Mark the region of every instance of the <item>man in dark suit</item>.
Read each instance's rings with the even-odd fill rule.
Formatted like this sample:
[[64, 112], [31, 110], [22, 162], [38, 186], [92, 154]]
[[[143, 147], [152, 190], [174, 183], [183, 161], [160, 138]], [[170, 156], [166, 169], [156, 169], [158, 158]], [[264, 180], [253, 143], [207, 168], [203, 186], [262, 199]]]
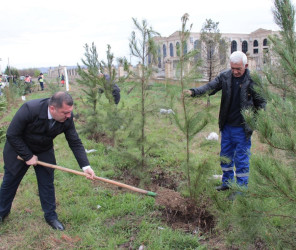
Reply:
[[[56, 163], [53, 145], [53, 139], [59, 134], [64, 133], [70, 147], [79, 165], [85, 173], [89, 174], [88, 179], [93, 179], [95, 174], [90, 165], [86, 155], [85, 150], [75, 128], [73, 120], [73, 98], [66, 92], [57, 92], [50, 98], [32, 100], [27, 102], [17, 111], [8, 128], [6, 136], [7, 138], [3, 152], [4, 164], [4, 176], [0, 191], [0, 224], [10, 212], [13, 200], [20, 182], [30, 166], [33, 164], [37, 178], [40, 200], [46, 222], [53, 228], [59, 230], [64, 230], [64, 227], [58, 219], [56, 212], [56, 208], [54, 184], [54, 170], [36, 164], [38, 160], [54, 164]], [[18, 154], [24, 161], [17, 159]]]

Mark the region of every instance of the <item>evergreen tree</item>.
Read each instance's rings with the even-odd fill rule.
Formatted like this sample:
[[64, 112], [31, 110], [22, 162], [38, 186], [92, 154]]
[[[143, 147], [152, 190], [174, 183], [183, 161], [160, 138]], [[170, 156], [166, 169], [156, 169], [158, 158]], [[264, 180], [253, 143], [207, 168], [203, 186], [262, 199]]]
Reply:
[[[203, 58], [205, 58], [203, 62], [203, 73], [206, 75], [209, 82], [215, 78], [221, 71], [227, 68], [226, 52], [227, 52], [228, 45], [226, 41], [222, 36], [218, 27], [219, 22], [215, 22], [210, 19], [206, 19], [206, 21], [203, 25], [201, 32], [200, 40], [202, 41], [202, 49], [201, 53], [205, 55]], [[210, 103], [210, 98], [208, 95], [208, 106]]]
[[132, 32], [129, 44], [131, 54], [139, 60], [138, 68], [138, 72], [133, 75], [135, 80], [140, 83], [141, 92], [140, 115], [140, 120], [139, 125], [132, 132], [134, 138], [140, 150], [140, 165], [142, 170], [144, 170], [146, 158], [146, 155], [149, 149], [147, 140], [146, 135], [146, 123], [147, 115], [150, 110], [147, 107], [154, 102], [149, 99], [150, 103], [148, 103], [148, 88], [149, 80], [153, 72], [152, 64], [146, 63], [148, 62], [148, 58], [150, 55], [154, 61], [157, 57], [157, 47], [153, 39], [153, 37], [159, 34], [150, 27], [149, 28], [146, 20], [143, 20], [141, 24], [133, 17], [133, 22], [135, 26], [136, 30]]
[[[103, 61], [99, 61], [98, 55], [95, 44], [93, 42], [91, 47], [85, 44], [85, 59], [82, 59], [84, 66], [82, 67], [78, 65], [78, 73], [81, 78], [76, 81], [83, 87], [82, 90], [85, 94], [82, 98], [82, 100], [86, 99], [85, 104], [92, 109], [85, 112], [87, 123], [80, 131], [96, 138], [103, 134], [111, 132], [112, 144], [115, 145], [115, 138], [116, 132], [120, 127], [122, 125], [128, 124], [128, 111], [125, 112], [121, 109], [117, 108], [117, 105], [115, 105], [112, 93], [116, 78], [116, 74], [115, 69], [112, 64], [114, 59], [113, 52], [112, 54], [110, 45], [107, 45], [107, 63]], [[99, 75], [106, 71], [108, 74], [108, 79]], [[100, 93], [101, 91], [107, 99], [107, 104], [105, 101]], [[128, 76], [118, 80], [122, 82], [126, 80]], [[100, 108], [97, 108], [99, 104]]]
[[[253, 112], [247, 109], [244, 113], [246, 120], [253, 128], [257, 130], [261, 141], [269, 147], [269, 151], [253, 157], [251, 163], [252, 168], [251, 171], [249, 188], [243, 196], [238, 197], [229, 215], [223, 215], [232, 219], [229, 223], [232, 229], [232, 240], [238, 243], [249, 242], [248, 250], [251, 245], [255, 246], [260, 243], [266, 249], [296, 249], [296, 242], [295, 238], [296, 232], [296, 170], [295, 166], [296, 160], [296, 131], [295, 127], [296, 115], [295, 111], [296, 107], [296, 46], [295, 23], [295, 9], [290, 0], [274, 0], [274, 8], [273, 12], [276, 24], [280, 27], [280, 36], [275, 35], [269, 37], [272, 52], [275, 55], [276, 65], [283, 70], [277, 71], [273, 71], [269, 68], [265, 68], [263, 77], [254, 76], [255, 80], [262, 85], [262, 93], [267, 100], [267, 106], [265, 111], [261, 111], [256, 114], [256, 120], [253, 119]], [[285, 71], [285, 80], [281, 79]]]
[[77, 81], [80, 85], [84, 86], [82, 90], [86, 95], [87, 100], [87, 104], [92, 107], [92, 112], [93, 110], [94, 116], [97, 112], [97, 106], [99, 95], [98, 90], [102, 85], [102, 81], [98, 76], [101, 66], [100, 62], [98, 58], [98, 54], [94, 42], [90, 48], [88, 44], [85, 45], [85, 55], [84, 53], [85, 59], [81, 59], [81, 60], [84, 65], [82, 68], [80, 65], [76, 65], [78, 66], [77, 71], [80, 77]]
[[[5, 74], [9, 76], [13, 76], [17, 78], [20, 76], [18, 69], [10, 66], [7, 66], [4, 72], [4, 74]], [[12, 82], [12, 78], [11, 79], [10, 77], [9, 82]]]
[[[122, 58], [118, 59], [122, 63], [127, 74], [126, 76], [117, 78], [115, 68], [113, 64], [114, 59], [114, 55], [111, 51], [111, 46], [107, 44], [107, 49], [106, 53], [107, 57], [107, 62], [101, 61], [101, 68], [100, 72], [107, 72], [104, 77], [101, 78], [102, 85], [104, 94], [108, 101], [108, 103], [100, 102], [106, 114], [104, 118], [105, 129], [107, 129], [111, 132], [112, 136], [112, 142], [115, 147], [116, 139], [116, 133], [122, 125], [125, 128], [127, 128], [132, 118], [129, 109], [122, 104], [120, 109], [115, 103], [113, 94], [114, 88], [115, 83], [120, 84], [124, 83], [129, 77], [131, 73], [129, 70], [128, 64], [126, 58]], [[122, 100], [121, 104], [125, 102]]]
[[180, 72], [178, 74], [180, 86], [180, 93], [176, 93], [181, 97], [181, 102], [182, 110], [178, 111], [174, 106], [174, 100], [177, 100], [173, 92], [171, 98], [172, 99], [171, 104], [173, 110], [175, 110], [174, 120], [177, 126], [181, 131], [183, 133], [186, 144], [186, 155], [184, 164], [187, 180], [187, 187], [191, 198], [195, 198], [200, 191], [202, 190], [200, 181], [205, 173], [209, 169], [201, 164], [196, 164], [191, 158], [191, 144], [192, 140], [207, 124], [209, 115], [207, 111], [199, 112], [196, 111], [196, 105], [192, 98], [186, 98], [182, 94], [185, 89], [189, 89], [191, 84], [201, 77], [199, 73], [198, 75], [200, 65], [199, 61], [196, 61], [195, 58], [199, 51], [194, 49], [190, 51], [186, 50], [192, 24], [188, 30], [187, 23], [189, 19], [189, 14], [184, 14], [181, 19], [182, 23], [182, 28], [179, 32], [180, 45], [177, 49], [177, 53], [179, 56], [179, 61], [176, 72]]

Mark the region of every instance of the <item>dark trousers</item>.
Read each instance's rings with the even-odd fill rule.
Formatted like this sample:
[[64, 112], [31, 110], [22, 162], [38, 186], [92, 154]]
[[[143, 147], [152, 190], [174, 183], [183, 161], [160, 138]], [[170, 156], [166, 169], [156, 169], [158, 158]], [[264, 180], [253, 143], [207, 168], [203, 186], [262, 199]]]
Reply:
[[44, 84], [45, 83], [41, 82], [40, 83], [41, 90], [44, 90]]
[[[57, 219], [57, 215], [55, 211], [56, 209], [55, 195], [54, 184], [54, 170], [50, 169], [38, 165], [34, 167], [37, 179], [38, 185], [39, 195], [42, 208], [44, 212], [44, 218], [47, 220]], [[10, 212], [13, 200], [16, 194], [19, 185], [22, 179], [26, 173], [29, 167], [25, 165], [15, 176], [8, 170], [4, 167], [5, 172], [4, 175], [3, 180], [0, 191], [0, 216], [2, 217], [6, 215]]]

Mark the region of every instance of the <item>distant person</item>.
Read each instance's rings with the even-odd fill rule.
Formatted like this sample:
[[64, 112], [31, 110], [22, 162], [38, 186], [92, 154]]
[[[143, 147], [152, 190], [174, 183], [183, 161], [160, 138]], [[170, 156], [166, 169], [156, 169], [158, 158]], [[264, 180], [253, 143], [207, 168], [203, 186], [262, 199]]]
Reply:
[[12, 80], [13, 78], [13, 83], [16, 84], [17, 82], [17, 78], [19, 78], [15, 75], [13, 75]]
[[38, 81], [40, 85], [41, 91], [45, 90], [44, 89], [44, 78], [43, 73], [40, 73], [38, 79]]
[[230, 67], [232, 68], [221, 73], [212, 81], [200, 87], [184, 91], [184, 95], [195, 97], [197, 97], [208, 92], [212, 95], [221, 90], [222, 94], [219, 117], [219, 128], [221, 132], [221, 150], [220, 154], [221, 160], [220, 164], [223, 172], [222, 179], [222, 185], [215, 188], [218, 191], [224, 191], [229, 189], [234, 182], [234, 165], [236, 169], [236, 183], [241, 186], [247, 186], [249, 177], [249, 159], [250, 155], [252, 130], [245, 121], [241, 112], [245, 109], [251, 109], [255, 111], [264, 108], [267, 102], [256, 92], [255, 87], [256, 83], [252, 80], [249, 69], [248, 71], [247, 57], [242, 51], [236, 51], [231, 54], [230, 59]]
[[27, 92], [31, 93], [32, 92], [31, 87], [31, 77], [28, 75], [26, 75], [24, 80], [26, 87], [25, 85], [26, 89], [26, 94]]
[[[114, 103], [117, 105], [120, 101], [121, 96], [120, 95], [120, 89], [118, 85], [114, 83], [112, 83], [112, 95], [114, 99]], [[110, 82], [110, 76], [108, 74], [104, 74], [100, 73], [99, 76], [100, 77], [104, 77], [109, 84]], [[99, 92], [102, 93], [104, 93], [104, 90], [101, 88], [99, 88]]]
[[31, 83], [31, 77], [28, 75], [26, 75], [24, 80], [26, 84], [27, 82], [27, 84], [30, 83]]
[[[54, 169], [37, 165], [38, 160], [52, 164], [56, 164], [53, 139], [63, 132], [66, 139], [80, 167], [84, 172], [88, 174], [88, 179], [93, 179], [95, 175], [91, 167], [86, 154], [85, 149], [75, 129], [73, 118], [73, 98], [66, 92], [57, 92], [50, 98], [37, 99], [29, 101], [22, 105], [13, 118], [7, 130], [6, 137], [7, 139], [3, 150], [4, 168], [4, 174], [2, 184], [0, 190], [0, 225], [11, 211], [12, 203], [16, 194], [19, 185], [30, 166], [34, 166], [35, 173], [37, 178], [40, 201], [46, 222], [54, 229], [59, 230], [64, 230], [63, 224], [58, 220], [58, 216], [56, 212], [56, 205], [54, 183]], [[16, 156], [20, 156], [24, 161], [18, 160]]]
[[61, 85], [64, 86], [65, 80], [64, 74], [62, 74], [61, 79]]

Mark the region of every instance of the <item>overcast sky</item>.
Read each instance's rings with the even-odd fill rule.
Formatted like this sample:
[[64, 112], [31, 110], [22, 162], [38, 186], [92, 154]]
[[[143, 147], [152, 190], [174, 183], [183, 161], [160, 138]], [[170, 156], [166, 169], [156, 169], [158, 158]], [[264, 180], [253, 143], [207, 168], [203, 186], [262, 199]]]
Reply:
[[[135, 30], [132, 20], [132, 16], [139, 21], [146, 19], [149, 25], [163, 36], [168, 36], [181, 28], [181, 16], [185, 13], [189, 13], [189, 23], [193, 24], [192, 32], [200, 32], [202, 26], [207, 18], [219, 23], [220, 33], [250, 33], [259, 28], [278, 30], [274, 22], [272, 12], [273, 0], [250, 0], [246, 1], [230, 0], [183, 0], [179, 1], [163, 0], [107, 0], [103, 1], [97, 0], [84, 0], [80, 1], [66, 0], [7, 0], [1, 2], [0, 27], [0, 66], [3, 71], [9, 60], [10, 65], [17, 68], [44, 67], [63, 65], [72, 66], [80, 64], [84, 53], [84, 45], [94, 42], [97, 48], [100, 60], [106, 60], [107, 43], [116, 57], [126, 56], [130, 60], [129, 45], [130, 33]], [[294, 5], [296, 0], [293, 0]]]

